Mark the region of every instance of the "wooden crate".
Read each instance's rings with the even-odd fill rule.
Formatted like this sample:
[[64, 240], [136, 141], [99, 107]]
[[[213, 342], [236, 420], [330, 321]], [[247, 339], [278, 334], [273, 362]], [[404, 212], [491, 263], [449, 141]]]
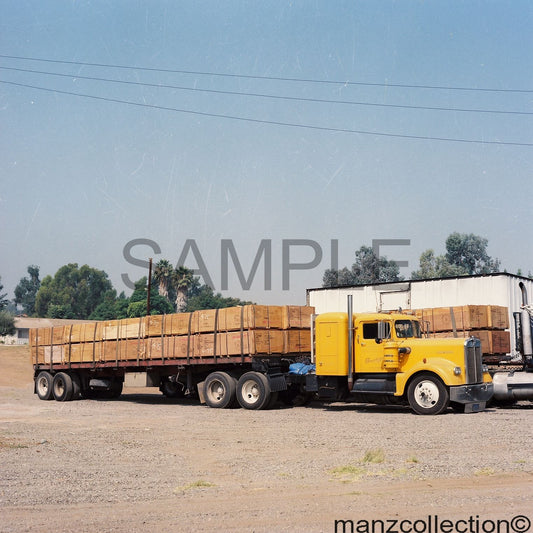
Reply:
[[103, 341], [101, 356], [101, 361], [133, 361], [138, 359], [142, 360], [145, 359], [145, 343], [144, 339], [121, 339], [119, 340], [109, 340]]
[[165, 346], [165, 357], [171, 359], [178, 359], [187, 358], [188, 353], [191, 358], [194, 356], [193, 349], [194, 351], [194, 336], [182, 335], [180, 336], [175, 335], [164, 338]]
[[99, 338], [96, 340], [107, 340], [130, 339], [144, 338], [145, 334], [145, 317], [141, 317], [137, 318], [133, 318], [105, 321], [101, 323], [100, 334]]
[[246, 319], [247, 315], [245, 311], [246, 307], [244, 306], [240, 306], [238, 307], [232, 307], [224, 309], [225, 317], [225, 321], [226, 331], [234, 331], [242, 329], [240, 328], [246, 329]]
[[40, 346], [49, 345], [60, 345], [64, 343], [64, 338], [65, 326], [57, 326], [55, 327], [43, 328], [39, 328], [35, 330], [34, 339], [35, 343]]
[[499, 329], [504, 330], [509, 328], [509, 311], [507, 307], [491, 305], [488, 308], [488, 328], [495, 329]]
[[49, 345], [38, 349], [43, 351], [43, 357], [39, 359], [45, 362], [43, 364], [50, 364], [50, 362], [58, 364], [65, 362], [65, 347], [62, 345]]
[[227, 342], [227, 333], [205, 333], [194, 336], [194, 349], [193, 353], [194, 357], [212, 357], [216, 354], [217, 357], [226, 356], [228, 355]]
[[315, 311], [314, 307], [306, 306], [282, 306], [282, 329], [300, 328], [310, 328], [311, 324], [311, 317]]
[[445, 307], [415, 310], [415, 316], [425, 323], [429, 323], [429, 332], [445, 332], [454, 330], [454, 324], [456, 331], [465, 331], [475, 329], [485, 329], [489, 327], [489, 317], [488, 306], [476, 305], [466, 305], [468, 306]]
[[311, 352], [311, 337], [309, 329], [291, 329], [283, 331], [284, 339], [284, 353], [289, 354], [299, 353], [299, 354]]
[[251, 329], [281, 329], [282, 325], [282, 306], [252, 305], [247, 305], [245, 308], [245, 327]]
[[201, 310], [193, 312], [191, 330], [192, 328], [192, 333], [200, 333], [211, 332], [215, 331], [215, 319], [217, 314], [217, 310], [213, 309], [207, 310]]
[[[481, 342], [482, 354], [505, 354], [510, 353], [511, 349], [510, 342], [510, 332], [502, 330], [479, 330], [457, 331], [457, 338], [467, 338], [471, 336], [479, 338]], [[453, 332], [439, 332], [432, 335], [435, 338], [448, 338], [453, 337]]]
[[283, 332], [280, 330], [249, 330], [241, 332], [228, 332], [226, 335], [227, 351], [228, 355], [233, 355], [248, 354], [252, 355], [263, 354], [282, 354], [284, 349], [284, 343]]
[[166, 318], [166, 315], [149, 315], [144, 318], [145, 330], [145, 335], [148, 337], [154, 337], [161, 336], [164, 332], [164, 322]]
[[164, 331], [165, 335], [187, 335], [190, 331], [191, 326], [192, 328], [192, 313], [173, 313], [165, 316], [164, 325]]
[[88, 342], [69, 345], [70, 355], [70, 362], [77, 363], [87, 363], [100, 361], [102, 357], [103, 345], [103, 341], [96, 342]]
[[69, 338], [65, 338], [65, 342], [78, 343], [88, 342], [92, 342], [97, 339], [102, 337], [98, 330], [102, 327], [102, 324], [98, 322], [93, 323], [85, 323], [73, 324], [70, 329]]

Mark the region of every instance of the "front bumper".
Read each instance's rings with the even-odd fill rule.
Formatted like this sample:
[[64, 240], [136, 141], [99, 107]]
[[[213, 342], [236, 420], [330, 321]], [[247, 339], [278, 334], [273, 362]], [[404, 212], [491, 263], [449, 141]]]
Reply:
[[453, 402], [463, 404], [465, 405], [465, 412], [475, 412], [484, 410], [487, 402], [493, 396], [494, 388], [493, 383], [482, 383], [478, 384], [455, 386], [450, 387], [450, 401]]

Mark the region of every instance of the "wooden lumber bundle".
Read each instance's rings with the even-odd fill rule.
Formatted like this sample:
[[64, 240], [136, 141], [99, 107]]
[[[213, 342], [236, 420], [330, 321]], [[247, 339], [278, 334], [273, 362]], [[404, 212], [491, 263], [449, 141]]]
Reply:
[[[482, 351], [484, 355], [502, 354], [506, 354], [511, 351], [510, 332], [503, 330], [469, 330], [457, 332], [457, 337], [462, 338], [467, 338], [471, 336], [479, 338], [481, 342]], [[454, 336], [452, 332], [440, 332], [430, 335], [435, 338], [441, 338]]]
[[508, 311], [507, 307], [488, 305], [466, 305], [463, 306], [432, 308], [415, 310], [415, 315], [423, 322], [429, 324], [429, 331], [434, 333], [439, 332], [480, 329], [509, 329], [509, 323]]
[[481, 341], [483, 353], [488, 355], [495, 354], [506, 354], [511, 351], [509, 325], [509, 315], [507, 307], [491, 305], [467, 305], [451, 307], [430, 308], [414, 310], [415, 314], [423, 324], [424, 328], [428, 327], [428, 331], [432, 337], [438, 338], [454, 336], [465, 338], [472, 336], [478, 337]]
[[281, 306], [247, 305], [230, 308], [202, 310], [193, 312], [97, 322], [31, 330], [30, 337], [30, 347], [34, 364], [94, 363], [98, 362], [139, 361], [174, 359], [200, 360], [207, 358], [262, 355], [304, 354], [310, 352], [310, 334], [311, 316], [315, 309], [307, 306]]

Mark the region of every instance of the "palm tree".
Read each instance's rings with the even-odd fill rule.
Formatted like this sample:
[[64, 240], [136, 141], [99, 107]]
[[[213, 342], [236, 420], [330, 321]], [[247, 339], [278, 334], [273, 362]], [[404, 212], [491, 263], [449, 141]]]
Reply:
[[158, 290], [159, 295], [167, 299], [169, 298], [169, 288], [173, 281], [174, 269], [171, 263], [165, 259], [161, 259], [156, 265], [154, 272], [154, 279], [159, 283]]
[[176, 309], [178, 313], [185, 312], [187, 305], [188, 290], [193, 280], [194, 272], [191, 270], [183, 266], [178, 266], [174, 271], [173, 280], [173, 284], [176, 291]]

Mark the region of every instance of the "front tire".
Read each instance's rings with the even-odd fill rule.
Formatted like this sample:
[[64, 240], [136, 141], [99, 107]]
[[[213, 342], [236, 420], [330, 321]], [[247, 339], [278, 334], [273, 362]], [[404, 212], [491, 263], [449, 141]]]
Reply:
[[447, 388], [437, 376], [430, 374], [422, 374], [415, 377], [411, 382], [408, 387], [407, 395], [409, 404], [415, 413], [422, 415], [437, 415], [446, 410], [449, 404], [449, 393]]

